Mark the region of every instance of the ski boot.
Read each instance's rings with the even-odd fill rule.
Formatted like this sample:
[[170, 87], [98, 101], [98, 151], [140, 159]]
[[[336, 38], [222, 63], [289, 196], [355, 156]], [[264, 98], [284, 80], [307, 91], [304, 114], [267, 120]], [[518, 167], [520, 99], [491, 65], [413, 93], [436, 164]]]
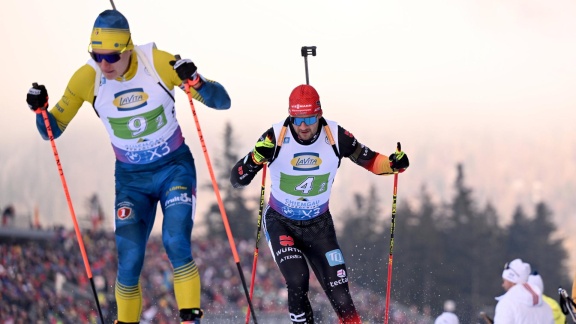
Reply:
[[203, 316], [203, 312], [201, 309], [197, 308], [193, 308], [189, 309], [181, 309], [180, 312], [181, 324], [200, 324], [200, 320]]

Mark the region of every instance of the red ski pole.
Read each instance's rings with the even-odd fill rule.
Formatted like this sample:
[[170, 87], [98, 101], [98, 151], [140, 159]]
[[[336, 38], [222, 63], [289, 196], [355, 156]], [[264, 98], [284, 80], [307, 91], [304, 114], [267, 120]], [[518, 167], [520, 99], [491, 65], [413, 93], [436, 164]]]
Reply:
[[[258, 216], [257, 225], [257, 231], [253, 262], [252, 271], [250, 290], [250, 300], [252, 300], [253, 295], [253, 291], [255, 283], [255, 279], [256, 269], [259, 251], [259, 243], [261, 235], [261, 229], [263, 213], [265, 192], [266, 172], [267, 167], [265, 163], [262, 170], [263, 171], [262, 176], [261, 191], [259, 212]], [[248, 324], [250, 317], [250, 308], [248, 308], [245, 323]]]
[[[37, 109], [35, 113], [41, 113], [45, 124], [50, 142], [52, 147], [53, 153], [60, 177], [70, 213], [83, 260], [86, 272], [90, 282], [96, 303], [97, 309], [100, 317], [101, 323], [105, 323], [104, 320], [102, 311], [99, 302], [88, 258], [78, 224], [66, 181], [59, 157], [50, 123], [46, 109], [48, 106], [48, 102], [44, 107]], [[38, 83], [33, 83], [34, 88], [38, 87]]]
[[[222, 219], [227, 235], [234, 259], [237, 266], [240, 277], [249, 306], [252, 311], [252, 316], [255, 324], [257, 324], [257, 320], [252, 305], [241, 266], [239, 256], [237, 251], [232, 233], [218, 186], [204, 139], [193, 101], [193, 96], [190, 90], [191, 84], [191, 80], [184, 81], [186, 95], [187, 94], [199, 137], [206, 162], [211, 179], [213, 187], [217, 200]], [[177, 60], [181, 59], [179, 55], [174, 55]]]
[[[391, 224], [390, 233], [390, 243], [388, 264], [387, 285], [387, 289], [385, 307], [385, 314], [384, 323], [388, 324], [389, 318], [389, 305], [391, 293], [391, 284], [393, 264], [394, 235], [395, 228], [396, 206], [397, 198], [398, 176], [398, 172], [395, 172], [394, 175], [393, 196], [392, 209]], [[401, 153], [401, 145], [399, 141], [397, 144], [397, 151]]]

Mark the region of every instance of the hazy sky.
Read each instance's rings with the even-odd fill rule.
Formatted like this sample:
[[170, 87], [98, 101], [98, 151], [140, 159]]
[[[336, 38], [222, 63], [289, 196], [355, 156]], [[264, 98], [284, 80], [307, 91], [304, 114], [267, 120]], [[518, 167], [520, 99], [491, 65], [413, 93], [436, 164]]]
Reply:
[[[452, 188], [457, 163], [464, 163], [467, 181], [481, 203], [492, 201], [505, 223], [520, 202], [531, 215], [534, 202], [542, 200], [550, 204], [565, 236], [576, 230], [576, 133], [574, 129], [576, 94], [576, 2], [569, 0], [501, 0], [251, 1], [118, 1], [114, 4], [129, 20], [135, 44], [155, 41], [159, 48], [195, 60], [201, 74], [220, 82], [228, 89], [233, 105], [229, 111], [212, 111], [199, 104], [196, 108], [212, 161], [218, 159], [225, 122], [231, 122], [238, 136], [238, 152], [246, 153], [264, 130], [286, 116], [288, 95], [295, 86], [305, 82], [304, 61], [299, 52], [303, 45], [318, 46], [317, 57], [309, 57], [310, 82], [319, 91], [326, 118], [338, 121], [366, 145], [385, 154], [391, 153], [399, 140], [413, 163], [399, 183], [399, 201], [415, 201], [423, 184], [437, 202], [449, 201], [453, 194]], [[12, 202], [24, 213], [39, 205], [44, 223], [69, 223], [69, 214], [49, 143], [39, 139], [32, 114], [26, 107], [25, 94], [33, 81], [46, 85], [53, 105], [60, 97], [71, 74], [88, 60], [87, 48], [94, 19], [101, 11], [111, 8], [109, 1], [28, 1], [5, 2], [0, 13], [0, 36], [2, 40], [1, 81], [5, 120], [0, 138], [0, 207]], [[106, 132], [89, 105], [85, 105], [61, 138], [56, 142], [77, 214], [83, 213], [85, 198], [97, 191], [110, 212], [113, 206], [113, 156]], [[342, 210], [354, 192], [364, 192], [371, 183], [379, 187], [388, 216], [393, 178], [376, 177], [345, 160], [338, 175], [332, 207], [335, 214]], [[177, 111], [187, 140], [195, 155], [201, 185], [210, 181], [185, 94], [177, 93]], [[215, 198], [210, 192], [201, 192], [197, 218]], [[247, 189], [257, 196], [259, 181]], [[572, 252], [576, 243], [569, 242]]]

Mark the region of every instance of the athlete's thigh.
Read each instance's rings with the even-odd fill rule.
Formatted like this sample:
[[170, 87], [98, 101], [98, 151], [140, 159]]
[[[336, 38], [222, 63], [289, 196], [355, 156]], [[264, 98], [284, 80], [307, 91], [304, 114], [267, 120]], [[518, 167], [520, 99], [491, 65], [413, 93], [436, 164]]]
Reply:
[[308, 259], [313, 270], [316, 276], [320, 282], [325, 288], [337, 286], [348, 281], [344, 259], [338, 243], [334, 226], [331, 216], [328, 214], [320, 217], [313, 225], [303, 229], [305, 243], [304, 244], [303, 253]]
[[276, 263], [287, 281], [294, 277], [298, 277], [307, 282], [309, 273], [307, 263], [299, 245], [299, 240], [293, 228], [279, 219], [280, 215], [271, 208], [267, 208], [263, 225], [269, 248]]
[[191, 155], [185, 154], [178, 159], [173, 161], [165, 166], [157, 176], [161, 181], [162, 185], [160, 189], [160, 202], [164, 217], [162, 227], [162, 239], [164, 247], [171, 262], [174, 267], [178, 267], [187, 263], [192, 259], [191, 252], [191, 239], [196, 202], [196, 174], [194, 164]]
[[191, 230], [192, 225], [195, 213], [196, 199], [196, 172], [194, 164], [191, 156], [185, 156], [181, 159], [173, 162], [166, 166], [156, 175], [157, 179], [161, 179], [161, 185], [159, 189], [161, 207], [164, 215], [163, 229], [168, 230]]
[[116, 171], [115, 190], [116, 190], [115, 201], [115, 231], [118, 235], [121, 229], [125, 227], [136, 226], [143, 229], [145, 239], [153, 227], [158, 200], [153, 193], [151, 174], [146, 172], [126, 173]]
[[146, 180], [146, 176], [140, 177], [140, 181], [134, 181], [135, 175], [123, 176], [118, 176], [117, 172], [116, 183], [115, 214], [115, 234], [119, 264], [119, 275], [126, 280], [130, 277], [136, 280], [142, 267], [145, 253], [145, 247], [153, 225], [156, 212], [157, 200], [151, 194]]

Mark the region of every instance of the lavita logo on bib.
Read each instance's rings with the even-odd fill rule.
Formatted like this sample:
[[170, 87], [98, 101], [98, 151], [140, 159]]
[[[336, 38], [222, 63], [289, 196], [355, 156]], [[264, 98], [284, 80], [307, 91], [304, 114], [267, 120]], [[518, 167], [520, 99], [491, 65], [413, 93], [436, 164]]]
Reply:
[[115, 94], [115, 98], [112, 103], [117, 107], [119, 111], [125, 111], [137, 109], [143, 107], [147, 105], [148, 94], [145, 93], [142, 88], [133, 88]]
[[307, 171], [318, 170], [323, 160], [320, 158], [318, 153], [310, 152], [304, 152], [300, 153], [294, 154], [294, 158], [290, 162], [293, 167], [293, 170], [303, 171]]

